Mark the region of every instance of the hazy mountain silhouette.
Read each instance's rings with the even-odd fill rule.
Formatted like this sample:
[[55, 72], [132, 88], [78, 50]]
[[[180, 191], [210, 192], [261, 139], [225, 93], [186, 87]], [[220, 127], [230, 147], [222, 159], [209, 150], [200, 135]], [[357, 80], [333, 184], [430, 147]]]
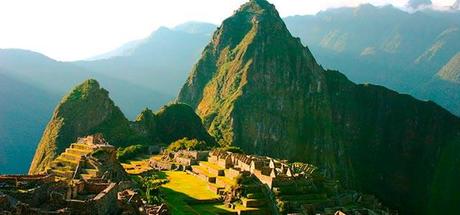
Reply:
[[212, 24], [192, 22], [180, 25], [173, 29], [161, 27], [155, 31], [147, 38], [142, 40], [131, 42], [112, 52], [119, 55], [105, 60], [83, 61], [75, 62], [75, 64], [88, 70], [92, 71], [135, 84], [161, 93], [172, 97], [176, 95], [194, 62], [198, 59], [203, 48], [211, 36], [210, 34], [216, 27]]
[[[369, 4], [365, 4], [355, 8], [341, 8], [328, 10], [315, 15], [287, 17], [285, 20], [288, 27], [295, 36], [299, 36], [304, 44], [308, 44], [320, 64], [328, 68], [339, 69], [352, 80], [359, 83], [374, 83], [393, 88], [400, 92], [412, 94], [421, 99], [427, 99], [435, 101], [457, 115], [460, 115], [460, 100], [451, 101], [460, 95], [460, 87], [444, 80], [438, 80], [429, 88], [424, 89], [420, 86], [439, 78], [436, 74], [460, 49], [460, 12], [450, 11], [439, 11], [427, 9], [412, 13], [405, 12], [392, 6], [376, 7]], [[457, 89], [433, 98], [432, 90], [437, 91], [446, 85]]]

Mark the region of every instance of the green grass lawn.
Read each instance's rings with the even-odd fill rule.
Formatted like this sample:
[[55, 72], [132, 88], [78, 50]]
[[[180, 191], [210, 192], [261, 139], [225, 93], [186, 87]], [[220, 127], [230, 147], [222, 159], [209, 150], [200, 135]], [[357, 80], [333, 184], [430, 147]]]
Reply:
[[206, 182], [192, 175], [190, 175], [184, 172], [168, 171], [166, 172], [169, 182], [161, 186], [161, 192], [165, 194], [167, 203], [170, 210], [173, 215], [199, 214], [208, 215], [229, 212], [236, 212], [226, 207], [220, 203], [198, 204], [190, 205], [186, 202], [196, 200], [210, 200], [220, 197], [208, 189]]

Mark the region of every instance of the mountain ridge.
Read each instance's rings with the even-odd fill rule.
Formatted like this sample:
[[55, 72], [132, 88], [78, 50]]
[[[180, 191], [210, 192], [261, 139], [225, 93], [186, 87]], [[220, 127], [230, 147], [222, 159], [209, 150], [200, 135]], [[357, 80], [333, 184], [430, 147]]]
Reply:
[[165, 106], [156, 114], [148, 109], [144, 109], [134, 122], [129, 121], [111, 99], [108, 91], [101, 87], [97, 81], [93, 79], [89, 79], [74, 88], [63, 98], [56, 108], [46, 128], [38, 145], [29, 170], [29, 174], [37, 174], [46, 172], [54, 158], [61, 153], [80, 137], [101, 133], [109, 143], [116, 147], [126, 147], [136, 145], [151, 146], [165, 144], [175, 141], [184, 137], [204, 141], [211, 145], [215, 143], [213, 138], [208, 134], [202, 125], [200, 119], [193, 111], [190, 107], [182, 104], [173, 104]]
[[[452, 149], [458, 150], [460, 143], [460, 119], [432, 102], [423, 102], [380, 86], [365, 84], [357, 85], [339, 72], [324, 69], [318, 64], [308, 48], [303, 46], [299, 39], [292, 37], [273, 5], [264, 0], [253, 0], [245, 4], [221, 25], [204, 51], [201, 58], [194, 67], [176, 100], [191, 105], [202, 118], [210, 133], [223, 145], [236, 145], [246, 152], [311, 163], [327, 170], [330, 175], [339, 177], [346, 186], [358, 188], [375, 194], [387, 204], [405, 213], [428, 213], [438, 207], [454, 212], [457, 207], [449, 204], [459, 197], [454, 195], [447, 201], [440, 201], [449, 190], [442, 184], [449, 184], [451, 190], [460, 190], [454, 182], [460, 175], [449, 170], [442, 170], [439, 152], [446, 155], [441, 158], [456, 165], [458, 161], [454, 155], [447, 153]], [[419, 164], [417, 160], [423, 160], [429, 167]], [[420, 208], [420, 202], [427, 207]], [[422, 181], [419, 176], [426, 177]]]
[[[292, 34], [301, 38], [303, 44], [308, 44], [318, 61], [327, 68], [339, 69], [353, 81], [357, 83], [371, 83], [381, 85], [415, 96], [419, 99], [434, 101], [458, 116], [460, 112], [460, 103], [454, 99], [459, 97], [460, 87], [438, 78], [436, 74], [460, 49], [458, 44], [460, 23], [460, 12], [451, 10], [441, 11], [427, 8], [413, 13], [407, 12], [391, 6], [378, 7], [370, 5], [361, 5], [357, 7], [340, 8], [323, 11], [316, 15], [296, 16], [283, 18]], [[453, 89], [439, 96], [434, 93], [440, 91], [445, 88]], [[416, 40], [417, 35], [425, 35]]]

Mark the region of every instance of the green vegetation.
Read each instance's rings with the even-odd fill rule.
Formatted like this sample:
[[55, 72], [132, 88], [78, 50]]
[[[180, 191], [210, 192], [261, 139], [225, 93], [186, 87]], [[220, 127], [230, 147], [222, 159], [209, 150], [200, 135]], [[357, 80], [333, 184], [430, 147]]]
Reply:
[[143, 145], [133, 145], [123, 148], [119, 148], [117, 151], [117, 157], [120, 162], [126, 162], [139, 156], [147, 153], [148, 149], [148, 147]]
[[[202, 57], [194, 68], [179, 95], [178, 101], [190, 104], [203, 119], [208, 130], [216, 139], [221, 146], [237, 146], [248, 153], [260, 154], [313, 164], [320, 167], [327, 167], [323, 170], [326, 175], [336, 175], [347, 189], [357, 187], [365, 192], [375, 194], [391, 207], [401, 209], [401, 213], [414, 214], [424, 213], [429, 198], [445, 199], [441, 196], [432, 196], [429, 187], [433, 182], [433, 176], [441, 154], [449, 154], [449, 161], [456, 164], [456, 157], [446, 152], [457, 143], [460, 129], [460, 120], [434, 103], [417, 100], [410, 96], [399, 94], [380, 86], [355, 84], [339, 72], [326, 70], [318, 64], [310, 51], [297, 38], [293, 38], [273, 6], [262, 0], [254, 0], [242, 6], [232, 17], [225, 20], [203, 53]], [[400, 30], [384, 35], [389, 36], [386, 47], [378, 45], [375, 56], [379, 54], [381, 46], [389, 53], [410, 50], [400, 50], [406, 37]], [[345, 52], [349, 47], [347, 41], [354, 36], [350, 33], [337, 31], [328, 40], [326, 45], [334, 50]], [[436, 193], [449, 192], [448, 186], [436, 185]], [[460, 211], [460, 206], [451, 206], [450, 211]], [[401, 72], [397, 69], [391, 76], [393, 80]], [[424, 66], [431, 59], [426, 59], [418, 63]], [[414, 55], [410, 60], [411, 65], [416, 64]], [[438, 49], [433, 58], [444, 50]], [[368, 44], [355, 53], [361, 53]], [[449, 199], [459, 199], [460, 194]], [[382, 183], [382, 175], [388, 176]], [[328, 29], [324, 34], [335, 32]], [[395, 196], [405, 196], [398, 200]], [[441, 36], [443, 40], [451, 39]], [[362, 65], [353, 63], [358, 67]]]
[[171, 143], [166, 150], [171, 151], [188, 150], [205, 150], [209, 149], [209, 147], [207, 143], [203, 141], [199, 141], [195, 139], [189, 140], [191, 139], [185, 138], [184, 138]]
[[88, 80], [76, 87], [63, 99], [56, 109], [54, 114], [46, 129], [38, 146], [29, 173], [36, 174], [44, 171], [54, 158], [68, 147], [80, 137], [97, 133], [101, 133], [110, 144], [120, 148], [118, 155], [121, 161], [125, 161], [133, 158], [145, 151], [147, 146], [170, 143], [183, 138], [195, 139], [201, 142], [206, 142], [207, 145], [211, 146], [216, 143], [203, 126], [200, 119], [189, 106], [182, 104], [172, 104], [164, 107], [156, 115], [150, 109], [145, 109], [137, 118], [135, 122], [130, 122], [113, 102], [109, 97], [108, 92], [104, 89], [100, 87], [96, 80]]
[[156, 114], [156, 120], [158, 128], [158, 133], [161, 140], [165, 143], [171, 143], [175, 141], [183, 138], [196, 139], [200, 141], [203, 141], [210, 145], [214, 145], [215, 143], [214, 139], [210, 136], [204, 127], [202, 123], [201, 119], [194, 111], [191, 107], [185, 104], [178, 103], [165, 106], [160, 110]]
[[234, 210], [227, 208], [221, 203], [213, 203], [212, 200], [217, 199], [219, 196], [210, 191], [206, 182], [184, 172], [178, 172], [170, 171], [165, 173], [168, 176], [169, 182], [161, 186], [161, 192], [164, 193], [166, 202], [167, 202], [172, 214], [178, 215], [201, 214], [211, 215], [226, 212], [234, 212]]
[[234, 153], [239, 153], [243, 154], [245, 153], [240, 147], [234, 146], [226, 146], [221, 148], [222, 150]]
[[160, 186], [163, 184], [168, 183], [168, 180], [163, 172], [155, 172], [148, 176], [131, 176], [131, 180], [140, 188], [140, 193], [143, 198], [144, 199], [150, 204], [160, 204], [164, 202], [164, 197], [160, 191]]

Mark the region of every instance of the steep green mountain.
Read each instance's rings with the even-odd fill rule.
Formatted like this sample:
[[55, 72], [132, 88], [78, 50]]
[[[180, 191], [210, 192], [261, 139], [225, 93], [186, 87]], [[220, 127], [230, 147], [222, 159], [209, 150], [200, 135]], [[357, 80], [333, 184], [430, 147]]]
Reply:
[[330, 9], [314, 15], [288, 17], [284, 19], [292, 34], [301, 38], [304, 44], [308, 44], [320, 64], [330, 68], [338, 68], [352, 80], [359, 83], [372, 83], [386, 86], [402, 92], [417, 96], [417, 98], [433, 100], [455, 114], [460, 115], [460, 101], [451, 102], [460, 95], [460, 85], [450, 94], [446, 94], [442, 97], [433, 97], [433, 90], [437, 91], [451, 84], [441, 80], [427, 89], [421, 89], [420, 86], [432, 81], [436, 74], [460, 49], [460, 11], [440, 11], [428, 9], [418, 11], [414, 13], [405, 12], [392, 6], [376, 7], [368, 4], [357, 7]]
[[[47, 109], [36, 108], [33, 116], [20, 111], [9, 112], [0, 118], [0, 124], [6, 131], [1, 133], [6, 137], [2, 140], [17, 144], [20, 143], [34, 148], [46, 124], [47, 117], [52, 114], [52, 108], [66, 92], [71, 87], [89, 78], [96, 78], [110, 91], [112, 97], [129, 119], [133, 119], [146, 106], [152, 109], [157, 109], [174, 98], [194, 61], [199, 58], [199, 53], [209, 38], [212, 31], [216, 26], [204, 23], [191, 22], [180, 25], [173, 29], [162, 28], [155, 32], [150, 37], [143, 40], [135, 41], [125, 45], [121, 48], [104, 56], [99, 56], [100, 59], [86, 62], [59, 62], [36, 52], [14, 49], [0, 49], [0, 73], [22, 82], [46, 96], [35, 96], [49, 102]], [[9, 171], [13, 173], [23, 173], [27, 170], [26, 165], [34, 153], [30, 150], [24, 150], [24, 155], [30, 158], [23, 161], [13, 159], [16, 154], [12, 153], [0, 159], [7, 163], [21, 162], [21, 165], [9, 165]], [[35, 115], [46, 118], [40, 123], [23, 124], [11, 123], [11, 119], [22, 119], [26, 121], [35, 122]], [[9, 101], [8, 105], [17, 106], [21, 104], [21, 99], [17, 99], [11, 94], [5, 94], [3, 98]], [[11, 144], [1, 144], [3, 151], [16, 152], [15, 147]], [[27, 107], [41, 106], [40, 100], [30, 99]], [[21, 132], [9, 132], [13, 131], [22, 131], [26, 126], [30, 129], [28, 138], [24, 138]], [[28, 97], [26, 94], [20, 98]]]
[[44, 113], [51, 113], [56, 101], [51, 98], [55, 97], [42, 90], [0, 73], [0, 174], [26, 173], [33, 156], [34, 148], [40, 137], [42, 130], [37, 128], [45, 127], [46, 123], [49, 119], [49, 115]]
[[273, 5], [264, 0], [251, 0], [238, 10], [220, 26], [213, 36], [180, 92], [177, 100], [191, 105], [202, 118], [209, 131], [221, 145], [235, 145], [247, 152], [312, 163], [326, 170], [329, 175], [339, 177], [344, 185], [377, 195], [386, 204], [401, 211], [402, 214], [432, 214], [437, 211], [450, 212], [458, 210], [460, 206], [454, 203], [460, 199], [460, 187], [457, 182], [460, 178], [458, 154], [460, 150], [460, 119], [432, 102], [423, 102], [376, 85], [356, 85], [339, 72], [323, 69], [315, 60], [308, 48], [304, 47], [299, 39], [292, 37]]
[[[185, 105], [175, 104], [164, 108], [157, 115], [148, 110], [143, 111], [135, 122], [130, 122], [109, 97], [108, 93], [105, 89], [101, 88], [97, 81], [90, 79], [77, 86], [67, 95], [62, 100], [55, 110], [52, 117], [45, 130], [38, 146], [36, 150], [34, 158], [30, 167], [29, 173], [34, 174], [39, 173], [45, 170], [53, 159], [62, 152], [80, 137], [92, 134], [101, 133], [109, 143], [117, 147], [124, 147], [137, 144], [144, 145], [150, 145], [163, 143], [167, 144], [178, 139], [186, 137], [206, 141], [213, 142], [213, 140], [204, 128], [200, 121], [191, 108]], [[170, 130], [170, 133], [163, 133], [164, 130]], [[178, 118], [182, 120], [173, 120]]]
[[114, 105], [113, 101], [108, 96], [108, 92], [100, 87], [98, 83], [94, 80], [88, 80], [71, 91], [71, 93], [64, 97], [55, 110], [52, 118], [44, 132], [36, 151], [29, 173], [38, 173], [44, 170], [56, 156], [63, 152], [70, 144], [76, 141], [76, 138], [85, 136], [94, 132], [102, 130], [104, 134], [113, 145], [117, 145], [126, 144], [127, 137], [133, 132], [129, 126], [129, 122], [124, 116], [120, 109]]
[[[0, 86], [1, 102], [0, 109], [4, 110], [0, 116], [1, 137], [0, 142], [1, 152], [8, 152], [6, 156], [1, 156], [0, 172], [15, 173], [26, 173], [37, 143], [55, 106], [68, 89], [89, 78], [98, 78], [112, 93], [113, 98], [129, 118], [133, 119], [139, 111], [146, 106], [157, 109], [173, 98], [146, 88], [120, 80], [86, 70], [71, 63], [59, 62], [38, 53], [24, 50], [8, 49], [0, 49], [0, 76], [3, 82]], [[16, 159], [18, 156], [25, 159]]]

